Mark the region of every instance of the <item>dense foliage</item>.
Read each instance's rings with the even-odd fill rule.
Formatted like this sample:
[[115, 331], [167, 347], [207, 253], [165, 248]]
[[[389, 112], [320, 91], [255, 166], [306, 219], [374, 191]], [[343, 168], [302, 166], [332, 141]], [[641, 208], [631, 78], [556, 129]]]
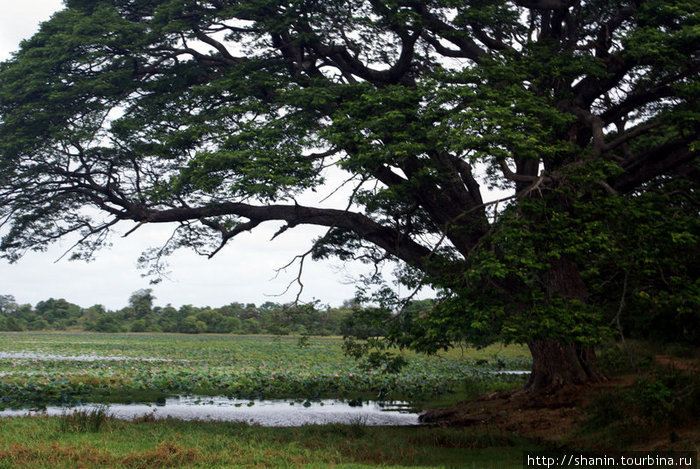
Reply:
[[[458, 342], [484, 343], [497, 339], [529, 343], [534, 359], [531, 389], [597, 380], [592, 347], [615, 326], [656, 330], [667, 339], [697, 340], [699, 302], [697, 272], [700, 232], [698, 217], [699, 38], [698, 0], [517, 0], [509, 1], [391, 0], [245, 0], [70, 0], [0, 71], [0, 222], [7, 226], [1, 249], [12, 261], [63, 236], [79, 235], [75, 257], [88, 258], [108, 241], [108, 234], [117, 223], [172, 223], [177, 227], [166, 245], [144, 254], [142, 262], [158, 275], [163, 257], [182, 246], [212, 256], [238, 235], [271, 221], [281, 224], [277, 236], [304, 223], [328, 228], [305, 256], [357, 259], [374, 264], [398, 260], [397, 279], [411, 289], [430, 284], [440, 295], [430, 312], [410, 315], [377, 275], [374, 301], [391, 312], [389, 324], [401, 324], [388, 336], [394, 343], [431, 352]], [[333, 190], [323, 186], [342, 170], [348, 195], [343, 204], [331, 209], [320, 200]], [[483, 186], [510, 190], [512, 197], [488, 203]], [[311, 207], [296, 199], [322, 193]]]

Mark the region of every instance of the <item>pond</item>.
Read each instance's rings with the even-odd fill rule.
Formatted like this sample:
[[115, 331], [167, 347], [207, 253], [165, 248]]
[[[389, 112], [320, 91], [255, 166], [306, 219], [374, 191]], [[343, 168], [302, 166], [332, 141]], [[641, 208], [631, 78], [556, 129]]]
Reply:
[[[198, 396], [178, 396], [166, 399], [156, 404], [112, 404], [107, 407], [108, 414], [115, 418], [128, 420], [149, 416], [157, 419], [174, 418], [185, 420], [226, 421], [244, 422], [263, 426], [288, 427], [312, 424], [358, 424], [374, 426], [400, 426], [419, 425], [418, 414], [405, 402], [347, 401], [328, 399], [316, 401], [262, 400], [249, 401], [224, 397]], [[88, 410], [96, 408], [102, 404], [87, 404], [75, 407], [48, 407], [44, 410], [8, 410], [0, 411], [0, 417], [32, 416], [41, 415], [58, 416], [79, 410]]]
[[[473, 356], [456, 353], [435, 356], [411, 355], [409, 365], [393, 375], [363, 368], [344, 354], [341, 339], [311, 338], [308, 346], [302, 347], [292, 338], [285, 340], [260, 336], [192, 336], [171, 334], [57, 334], [0, 334], [0, 408], [39, 409], [52, 405], [44, 411], [1, 411], [0, 417], [18, 415], [61, 415], [85, 402], [93, 403], [73, 409], [95, 408], [105, 402], [120, 402], [109, 406], [108, 412], [116, 418], [134, 419], [143, 417], [235, 421], [274, 426], [334, 423], [360, 423], [368, 425], [418, 425], [418, 414], [403, 401], [422, 402], [460, 391], [468, 382], [470, 387], [517, 386], [524, 382], [531, 362], [524, 351], [496, 349]], [[360, 405], [351, 405], [348, 396], [368, 398]], [[156, 396], [176, 396], [156, 402]], [[222, 396], [209, 398], [199, 394]]]
[[142, 357], [112, 356], [104, 356], [92, 354], [74, 355], [60, 355], [42, 352], [9, 351], [7, 352], [0, 352], [0, 359], [20, 359], [33, 360], [56, 361], [77, 361], [81, 362], [104, 361], [132, 361], [155, 362], [170, 361], [172, 360], [162, 358]]

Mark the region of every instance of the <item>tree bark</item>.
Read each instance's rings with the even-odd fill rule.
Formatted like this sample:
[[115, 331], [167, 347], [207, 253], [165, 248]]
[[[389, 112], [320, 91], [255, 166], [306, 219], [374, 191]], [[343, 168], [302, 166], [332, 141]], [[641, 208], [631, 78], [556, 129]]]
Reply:
[[[528, 346], [532, 355], [533, 363], [530, 378], [523, 389], [527, 392], [536, 394], [554, 392], [569, 385], [583, 385], [603, 381], [605, 377], [597, 368], [595, 364], [595, 352], [592, 346], [573, 343], [562, 343], [558, 340], [539, 338], [528, 342]], [[575, 264], [566, 258], [561, 258], [552, 264], [549, 271], [542, 277], [548, 297], [552, 298], [556, 296], [585, 302], [587, 295], [586, 287]]]
[[534, 340], [527, 343], [532, 355], [533, 363], [530, 378], [524, 387], [524, 391], [535, 394], [555, 392], [562, 388], [573, 385], [584, 385], [599, 382], [605, 380], [604, 374], [600, 373], [595, 365], [595, 355], [593, 347], [570, 344], [561, 344], [553, 340]]

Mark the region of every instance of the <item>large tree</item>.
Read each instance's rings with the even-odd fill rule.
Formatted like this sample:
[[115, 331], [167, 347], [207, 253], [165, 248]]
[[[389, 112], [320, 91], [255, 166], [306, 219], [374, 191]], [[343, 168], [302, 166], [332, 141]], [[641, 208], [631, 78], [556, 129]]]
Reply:
[[[66, 5], [0, 69], [0, 204], [5, 233], [1, 248], [11, 260], [69, 234], [80, 233], [78, 255], [89, 256], [105, 243], [107, 232], [120, 221], [176, 224], [175, 236], [164, 247], [143, 258], [157, 266], [162, 256], [184, 245], [211, 256], [239, 234], [267, 222], [281, 222], [280, 232], [304, 224], [328, 227], [327, 233], [313, 243], [312, 255], [399, 262], [398, 279], [409, 286], [430, 285], [440, 293], [431, 310], [392, 318], [391, 338], [398, 344], [431, 351], [461, 339], [477, 343], [498, 338], [529, 343], [534, 363], [528, 390], [537, 391], [599, 379], [591, 351], [614, 312], [618, 323], [630, 285], [643, 285], [634, 263], [637, 255], [652, 257], [654, 269], [674, 268], [681, 279], [693, 274], [685, 266], [664, 267], [652, 245], [673, 235], [680, 248], [697, 253], [698, 43], [698, 0], [323, 0], [66, 0]], [[329, 167], [344, 171], [350, 195], [345, 207], [302, 206], [294, 199], [325, 184]], [[643, 219], [654, 227], [647, 244], [638, 247], [629, 227]], [[484, 203], [484, 186], [513, 190], [513, 196], [495, 203]]]

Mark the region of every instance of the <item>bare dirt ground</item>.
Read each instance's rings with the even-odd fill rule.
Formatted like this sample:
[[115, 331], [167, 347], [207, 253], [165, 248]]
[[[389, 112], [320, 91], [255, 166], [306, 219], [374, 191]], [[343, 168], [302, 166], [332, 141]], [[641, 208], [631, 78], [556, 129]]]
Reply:
[[[611, 448], [610, 441], [592, 436], [594, 432], [581, 430], [591, 416], [587, 411], [593, 396], [618, 387], [630, 387], [639, 376], [633, 374], [613, 378], [605, 382], [586, 386], [574, 386], [562, 389], [553, 395], [533, 396], [517, 391], [506, 391], [490, 393], [476, 400], [458, 403], [450, 407], [430, 410], [423, 414], [422, 421], [438, 425], [465, 426], [516, 434], [556, 446], [565, 446], [591, 449], [634, 450], [666, 450], [696, 448], [700, 447], [700, 417], [690, 420], [695, 422], [679, 428], [663, 426], [641, 435], [632, 435], [632, 442], [621, 448], [618, 441]], [[692, 373], [700, 371], [697, 360], [685, 360], [658, 355], [655, 360], [659, 364]]]

